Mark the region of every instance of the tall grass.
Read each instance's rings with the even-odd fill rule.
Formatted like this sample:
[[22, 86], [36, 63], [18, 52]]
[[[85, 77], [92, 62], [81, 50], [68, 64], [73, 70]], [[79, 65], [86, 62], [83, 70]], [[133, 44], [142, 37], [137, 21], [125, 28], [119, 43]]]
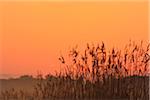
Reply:
[[[149, 78], [148, 80], [149, 72], [149, 62], [150, 58], [149, 51], [149, 44], [145, 47], [144, 48], [143, 43], [141, 40], [141, 44], [137, 44], [133, 42], [129, 42], [123, 50], [116, 49], [114, 48], [110, 50], [106, 50], [105, 44], [102, 42], [101, 44], [93, 45], [88, 44], [83, 52], [79, 52], [77, 48], [73, 48], [69, 53], [69, 58], [71, 59], [71, 63], [67, 63], [65, 57], [61, 56], [59, 57], [59, 61], [61, 62], [65, 69], [59, 72], [54, 76], [49, 74], [44, 79], [41, 74], [38, 77], [38, 81], [37, 85], [35, 85], [33, 94], [29, 97], [35, 100], [59, 100], [57, 99], [64, 100], [93, 100], [116, 99], [121, 100], [119, 99], [136, 100], [148, 100], [149, 98]], [[7, 94], [8, 93], [3, 93], [3, 96]], [[5, 97], [9, 98], [11, 96]]]

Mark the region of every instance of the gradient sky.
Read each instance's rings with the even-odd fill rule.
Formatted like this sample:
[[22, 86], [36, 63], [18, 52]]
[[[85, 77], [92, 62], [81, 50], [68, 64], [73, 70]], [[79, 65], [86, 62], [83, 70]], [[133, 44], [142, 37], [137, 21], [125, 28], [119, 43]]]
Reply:
[[0, 51], [0, 77], [7, 75], [12, 75], [12, 76], [24, 74], [37, 74], [37, 71], [41, 71], [43, 74], [47, 74], [49, 72], [53, 72], [59, 68], [59, 63], [58, 58], [61, 53], [64, 54], [70, 49], [78, 43], [80, 47], [84, 45], [88, 42], [90, 43], [92, 42], [97, 43], [103, 41], [106, 43], [107, 47], [121, 47], [125, 45], [130, 39], [137, 41], [141, 40], [148, 41], [148, 2], [1, 2], [0, 5]]

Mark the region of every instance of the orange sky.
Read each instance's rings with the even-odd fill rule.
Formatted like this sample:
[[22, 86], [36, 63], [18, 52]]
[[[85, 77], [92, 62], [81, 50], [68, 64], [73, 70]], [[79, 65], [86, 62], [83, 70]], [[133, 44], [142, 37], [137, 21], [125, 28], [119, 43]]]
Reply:
[[59, 66], [58, 58], [61, 53], [65, 54], [70, 48], [77, 44], [81, 46], [86, 44], [88, 42], [101, 42], [102, 40], [106, 43], [107, 47], [113, 47], [111, 46], [122, 47], [130, 39], [138, 41], [139, 40], [143, 40], [148, 41], [148, 2], [4, 2], [0, 4], [0, 48], [1, 52], [0, 61], [0, 77], [4, 74], [12, 75], [31, 74], [37, 74], [37, 70], [41, 70], [42, 73], [54, 72]]

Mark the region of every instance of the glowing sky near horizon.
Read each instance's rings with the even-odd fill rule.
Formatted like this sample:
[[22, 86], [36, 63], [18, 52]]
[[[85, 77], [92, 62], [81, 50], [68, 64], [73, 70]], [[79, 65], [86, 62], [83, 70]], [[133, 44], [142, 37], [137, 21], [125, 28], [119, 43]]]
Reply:
[[81, 46], [85, 45], [88, 42], [99, 42], [104, 41], [108, 47], [116, 46], [117, 47], [121, 47], [131, 39], [137, 41], [141, 40], [148, 41], [148, 2], [0, 2], [0, 40], [2, 40], [0, 44], [1, 55], [0, 60], [0, 74], [9, 74], [13, 75], [30, 74], [36, 74], [39, 69], [43, 74], [53, 72], [59, 68], [58, 58], [61, 53], [65, 54], [69, 49], [77, 44]]

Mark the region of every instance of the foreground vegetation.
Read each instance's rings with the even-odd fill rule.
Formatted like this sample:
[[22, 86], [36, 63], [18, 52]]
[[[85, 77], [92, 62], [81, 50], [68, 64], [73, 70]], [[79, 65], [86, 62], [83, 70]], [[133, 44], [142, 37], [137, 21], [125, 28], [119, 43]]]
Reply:
[[69, 53], [69, 57], [70, 61], [67, 62], [63, 56], [58, 57], [61, 63], [62, 63], [63, 69], [55, 75], [48, 75], [42, 78], [42, 75], [38, 75], [37, 80], [37, 84], [36, 84], [32, 93], [28, 94], [23, 91], [17, 91], [14, 89], [11, 91], [3, 91], [1, 99], [6, 100], [12, 99], [25, 100], [103, 100], [107, 99], [114, 100], [118, 100], [122, 99], [129, 100], [149, 100], [149, 79], [148, 75], [149, 71], [149, 62], [150, 58], [149, 51], [149, 44], [145, 48], [142, 42], [138, 44], [131, 42], [127, 44], [124, 50], [119, 50], [114, 48], [111, 50], [107, 51], [103, 42], [99, 45], [96, 46], [87, 44], [87, 46], [83, 52], [79, 52], [77, 48], [73, 48]]

